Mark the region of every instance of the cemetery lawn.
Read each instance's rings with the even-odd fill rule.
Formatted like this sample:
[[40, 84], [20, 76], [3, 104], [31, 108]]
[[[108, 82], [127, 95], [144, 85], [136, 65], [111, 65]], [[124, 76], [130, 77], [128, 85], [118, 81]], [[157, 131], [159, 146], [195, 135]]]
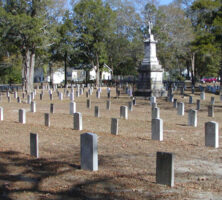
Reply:
[[[8, 104], [5, 93], [0, 104], [4, 109], [4, 120], [0, 122], [0, 199], [12, 200], [37, 200], [103, 199], [156, 199], [160, 200], [217, 199], [222, 199], [222, 140], [218, 149], [205, 147], [204, 122], [215, 121], [219, 123], [219, 133], [221, 133], [222, 121], [222, 104], [218, 95], [206, 94], [206, 100], [201, 102], [201, 108], [198, 112], [198, 127], [188, 127], [188, 109], [196, 109], [196, 101], [199, 97], [200, 92], [192, 95], [190, 91], [185, 91], [186, 94], [193, 96], [193, 104], [188, 104], [189, 96], [182, 97], [178, 94], [175, 98], [185, 103], [185, 116], [178, 116], [173, 104], [162, 99], [157, 99], [157, 103], [160, 110], [160, 117], [163, 121], [163, 142], [151, 140], [151, 107], [148, 100], [141, 99], [137, 100], [132, 112], [129, 111], [129, 120], [119, 119], [119, 135], [110, 135], [111, 118], [119, 118], [121, 105], [128, 105], [130, 98], [122, 93], [120, 99], [114, 98], [115, 90], [111, 91], [111, 110], [106, 110], [106, 88], [104, 88], [100, 99], [96, 99], [95, 92], [90, 97], [92, 101], [92, 108], [87, 110], [85, 94], [75, 99], [77, 106], [77, 112], [81, 112], [83, 117], [83, 131], [73, 130], [73, 116], [69, 114], [69, 98], [64, 96], [64, 100], [60, 101], [54, 91], [54, 100], [50, 102], [48, 93], [46, 90], [42, 101], [39, 100], [40, 89], [36, 94], [37, 113], [29, 113], [30, 105], [23, 100], [21, 104], [17, 103], [11, 94], [12, 102]], [[95, 172], [80, 170], [80, 133], [91, 132], [98, 135], [98, 148], [99, 170]], [[156, 155], [158, 151], [175, 153], [174, 167], [175, 171], [175, 184], [173, 188], [155, 183], [156, 167]], [[38, 133], [39, 141], [39, 159], [30, 156], [30, 133]], [[55, 113], [50, 115], [51, 121], [51, 127], [44, 126], [44, 113], [49, 113], [50, 103], [54, 103]], [[215, 96], [215, 118], [208, 117], [207, 110], [211, 96]], [[27, 112], [27, 124], [18, 124], [18, 112], [19, 108], [25, 108]], [[100, 118], [94, 118], [94, 105], [100, 106]]]

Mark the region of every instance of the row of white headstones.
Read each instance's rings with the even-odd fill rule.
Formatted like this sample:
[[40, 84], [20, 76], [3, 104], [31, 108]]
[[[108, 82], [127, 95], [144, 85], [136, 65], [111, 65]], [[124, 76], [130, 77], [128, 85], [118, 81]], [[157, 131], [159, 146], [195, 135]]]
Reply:
[[[86, 170], [90, 170], [94, 171], [98, 170], [98, 164], [97, 141], [97, 135], [92, 133], [85, 133], [80, 135], [81, 139], [80, 145], [81, 151], [81, 168]], [[174, 186], [174, 168], [173, 163], [174, 157], [173, 153], [163, 152], [157, 152], [156, 169], [156, 179], [157, 183], [165, 184], [170, 186]], [[155, 96], [150, 98], [150, 103], [152, 106], [152, 118], [151, 129], [152, 139], [162, 141], [163, 139], [163, 121], [160, 117], [160, 110], [157, 106], [156, 100]], [[210, 147], [219, 148], [219, 127], [217, 122], [210, 121], [205, 123], [205, 145]], [[72, 101], [70, 104], [70, 114], [73, 114], [74, 118], [73, 129], [76, 130], [82, 130], [82, 114], [76, 111], [76, 103]], [[30, 152], [32, 156], [39, 157], [38, 142], [38, 134], [30, 133]], [[135, 100], [129, 102], [128, 106], [120, 106], [120, 118], [128, 119], [128, 109], [133, 112], [133, 105], [135, 105]], [[188, 116], [188, 125], [196, 127], [197, 125], [197, 110], [190, 109]], [[175, 101], [177, 99], [170, 98], [170, 101], [173, 102], [173, 106], [177, 108], [177, 114], [184, 116], [184, 103]], [[118, 132], [118, 118], [111, 118], [111, 133], [117, 136]], [[26, 113], [25, 109], [19, 109], [19, 123], [26, 123]], [[50, 127], [50, 122], [49, 113], [45, 113], [45, 125]], [[33, 101], [31, 101], [31, 112], [36, 112], [36, 103]], [[99, 117], [99, 107], [95, 105], [95, 117]], [[0, 107], [0, 120], [3, 120], [3, 109], [4, 108]], [[101, 89], [98, 89], [96, 93], [97, 98], [100, 98]], [[110, 109], [111, 100], [107, 100], [107, 109]], [[92, 95], [93, 89], [90, 88], [86, 97], [89, 97], [89, 94]], [[90, 99], [87, 99], [87, 107], [90, 108], [91, 104]], [[74, 101], [74, 90], [70, 96], [70, 100], [73, 99]], [[61, 93], [58, 93], [59, 99], [63, 100]], [[50, 109], [53, 114], [53, 104], [51, 104]], [[52, 95], [52, 91], [49, 89], [49, 95]], [[214, 104], [214, 99], [211, 99], [211, 104]], [[36, 96], [31, 94], [33, 100]], [[78, 89], [76, 95], [78, 98]], [[110, 90], [107, 90], [107, 93], [110, 93]], [[80, 92], [81, 96], [84, 92]]]

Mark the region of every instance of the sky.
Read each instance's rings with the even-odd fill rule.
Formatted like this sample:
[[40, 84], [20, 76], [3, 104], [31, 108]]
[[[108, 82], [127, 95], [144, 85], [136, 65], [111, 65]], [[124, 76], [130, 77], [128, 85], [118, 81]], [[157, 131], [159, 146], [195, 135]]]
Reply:
[[160, 5], [167, 5], [171, 3], [173, 1], [171, 0], [159, 0]]

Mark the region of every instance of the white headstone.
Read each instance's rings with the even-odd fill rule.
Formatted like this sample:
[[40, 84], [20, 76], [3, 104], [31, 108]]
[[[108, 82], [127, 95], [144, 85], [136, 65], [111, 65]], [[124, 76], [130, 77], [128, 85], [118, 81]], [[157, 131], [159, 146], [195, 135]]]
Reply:
[[184, 114], [184, 103], [182, 102], [178, 102], [177, 114], [183, 116]]
[[189, 110], [188, 119], [188, 124], [189, 126], [193, 126], [196, 127], [197, 125], [197, 110], [191, 110], [193, 109]]
[[98, 169], [98, 152], [97, 139], [97, 135], [92, 133], [83, 133], [85, 134], [81, 134], [80, 142], [81, 150], [81, 169], [86, 170], [97, 171]]
[[39, 157], [38, 144], [38, 134], [32, 133], [30, 133], [30, 154], [35, 157], [37, 158]]
[[82, 130], [83, 129], [82, 126], [82, 114], [78, 112], [76, 113], [74, 113], [74, 119], [73, 117], [74, 121], [74, 130]]
[[70, 102], [70, 112], [69, 112], [72, 116], [76, 111], [76, 102]]
[[205, 146], [207, 146], [217, 148], [219, 147], [219, 126], [217, 122], [211, 121], [210, 122], [206, 122], [205, 125]]
[[152, 119], [152, 140], [157, 140], [162, 141], [163, 139], [163, 120], [161, 119]]
[[4, 111], [3, 107], [0, 107], [0, 121], [3, 121], [4, 117], [3, 116], [3, 111]]

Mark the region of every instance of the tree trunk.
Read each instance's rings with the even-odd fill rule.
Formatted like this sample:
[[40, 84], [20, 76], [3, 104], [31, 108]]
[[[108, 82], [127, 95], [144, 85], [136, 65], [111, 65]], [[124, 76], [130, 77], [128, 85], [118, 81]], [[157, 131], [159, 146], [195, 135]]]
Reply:
[[100, 73], [99, 66], [96, 66], [96, 86], [99, 87], [100, 85]]
[[53, 64], [49, 63], [49, 70], [50, 84], [51, 88], [53, 85], [53, 74], [52, 65]]
[[195, 86], [195, 53], [192, 53], [191, 58], [191, 72], [192, 86]]
[[[222, 94], [222, 58], [220, 58], [220, 92], [219, 92], [221, 96]], [[221, 46], [221, 53], [222, 51], [222, 44]]]
[[65, 77], [65, 88], [67, 85], [67, 52], [65, 52], [64, 59], [65, 70], [64, 71], [65, 75], [64, 73]]
[[221, 59], [220, 68], [220, 95], [222, 95], [222, 61]]
[[190, 69], [189, 62], [186, 62], [187, 72], [186, 79], [189, 80], [190, 80]]
[[99, 87], [100, 85], [100, 74], [99, 63], [99, 59], [97, 54], [96, 56], [96, 87]]
[[35, 59], [35, 55], [34, 51], [32, 51], [28, 49], [23, 56], [23, 86], [25, 90], [29, 93], [32, 91], [33, 91], [34, 72]]
[[85, 80], [86, 86], [88, 84], [89, 80], [89, 75], [90, 71], [89, 70], [85, 70], [86, 74]]

